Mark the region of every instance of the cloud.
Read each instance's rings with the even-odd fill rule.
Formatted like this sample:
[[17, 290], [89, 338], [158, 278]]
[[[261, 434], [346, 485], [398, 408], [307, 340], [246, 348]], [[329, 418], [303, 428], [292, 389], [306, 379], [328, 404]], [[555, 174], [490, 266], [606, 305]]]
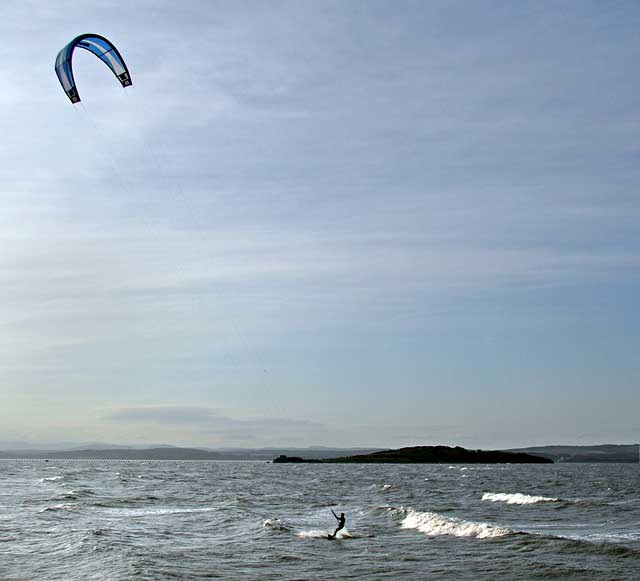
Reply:
[[185, 426], [200, 433], [205, 438], [209, 436], [221, 437], [227, 440], [248, 440], [257, 439], [259, 434], [269, 433], [271, 439], [279, 437], [291, 437], [305, 433], [305, 439], [309, 433], [321, 434], [327, 429], [323, 424], [305, 419], [298, 419], [267, 417], [232, 418], [221, 414], [214, 408], [195, 406], [154, 405], [150, 406], [141, 406], [125, 407], [112, 410], [103, 415], [105, 420], [126, 423], [130, 425], [144, 425]]
[[[489, 2], [489, 8], [460, 2], [242, 2], [217, 5], [208, 1], [135, 3], [5, 1], [0, 25], [5, 51], [5, 77], [13, 79], [0, 93], [0, 129], [9, 137], [0, 143], [0, 363], [3, 397], [14, 401], [53, 392], [62, 402], [90, 392], [89, 409], [122, 404], [107, 414], [114, 434], [129, 425], [195, 442], [204, 434], [262, 438], [305, 432], [325, 437], [325, 426], [304, 420], [233, 416], [212, 408], [183, 406], [134, 407], [136, 401], [203, 401], [196, 385], [218, 384], [217, 400], [242, 411], [243, 393], [256, 383], [256, 354], [280, 373], [280, 388], [256, 393], [253, 409], [296, 401], [306, 418], [318, 418], [317, 393], [333, 406], [346, 394], [366, 392], [371, 398], [358, 439], [381, 432], [367, 424], [380, 391], [393, 384], [399, 402], [389, 406], [389, 425], [412, 425], [401, 403], [443, 380], [468, 385], [462, 403], [483, 375], [464, 376], [459, 353], [480, 323], [483, 336], [510, 337], [502, 330], [523, 321], [516, 340], [495, 341], [501, 355], [488, 384], [519, 364], [518, 344], [531, 363], [512, 392], [517, 399], [539, 381], [561, 387], [554, 365], [579, 366], [614, 359], [621, 374], [633, 377], [639, 326], [635, 299], [640, 271], [638, 121], [637, 30], [639, 10], [630, 2], [611, 7], [576, 2], [561, 12], [546, 4]], [[74, 61], [83, 106], [70, 105], [51, 67], [58, 50], [92, 21], [115, 42], [131, 69], [134, 86], [123, 91], [106, 68], [83, 50]], [[430, 337], [451, 337], [437, 354], [441, 369], [433, 369]], [[608, 357], [592, 357], [595, 337], [608, 337]], [[175, 379], [194, 386], [179, 394], [160, 391]], [[554, 315], [565, 302], [575, 304], [565, 321]], [[552, 362], [544, 347], [555, 340], [558, 347]], [[26, 402], [14, 416], [35, 417]], [[461, 362], [484, 353], [475, 346]], [[132, 382], [150, 386], [134, 393]]]
[[120, 408], [105, 414], [105, 419], [118, 421], [139, 422], [184, 423], [195, 424], [209, 423], [221, 418], [213, 409], [194, 406], [167, 406], [158, 405], [154, 406], [145, 406]]

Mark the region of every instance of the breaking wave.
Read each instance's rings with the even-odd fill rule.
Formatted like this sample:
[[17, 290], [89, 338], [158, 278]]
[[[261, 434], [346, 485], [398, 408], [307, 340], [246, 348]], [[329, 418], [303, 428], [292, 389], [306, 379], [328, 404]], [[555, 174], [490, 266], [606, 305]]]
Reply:
[[519, 493], [491, 493], [485, 492], [482, 497], [482, 501], [503, 502], [508, 504], [525, 505], [552, 502], [560, 502], [561, 499], [552, 497], [536, 496]]
[[[316, 538], [327, 539], [328, 535], [327, 531], [317, 529], [313, 529], [315, 530], [299, 531], [296, 535], [303, 538]], [[348, 539], [353, 538], [351, 534], [345, 529], [341, 530], [336, 536], [337, 539]]]
[[291, 526], [284, 522], [279, 519], [266, 519], [263, 523], [263, 527], [276, 531], [287, 531], [291, 530]]
[[451, 517], [446, 517], [430, 512], [421, 512], [410, 508], [405, 510], [405, 516], [402, 522], [402, 528], [415, 529], [429, 536], [447, 536], [483, 538], [493, 538], [507, 535], [514, 534], [514, 530], [504, 527], [500, 527], [484, 523], [477, 523]]
[[52, 477], [45, 477], [40, 479], [39, 482], [43, 483], [48, 482], [56, 482], [64, 479], [64, 476], [54, 476]]
[[109, 515], [135, 518], [138, 517], [156, 517], [161, 516], [213, 512], [217, 509], [213, 507], [193, 508], [169, 507], [164, 508], [105, 508], [102, 512]]

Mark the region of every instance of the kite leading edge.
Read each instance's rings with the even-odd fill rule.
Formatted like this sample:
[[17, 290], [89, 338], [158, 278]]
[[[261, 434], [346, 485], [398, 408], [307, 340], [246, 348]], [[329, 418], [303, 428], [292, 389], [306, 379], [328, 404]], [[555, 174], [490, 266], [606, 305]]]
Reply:
[[132, 85], [130, 74], [124, 60], [118, 50], [108, 39], [96, 34], [84, 34], [75, 38], [58, 53], [55, 63], [55, 70], [62, 87], [73, 104], [81, 101], [74, 79], [72, 64], [73, 53], [77, 46], [91, 52], [106, 64], [124, 87]]

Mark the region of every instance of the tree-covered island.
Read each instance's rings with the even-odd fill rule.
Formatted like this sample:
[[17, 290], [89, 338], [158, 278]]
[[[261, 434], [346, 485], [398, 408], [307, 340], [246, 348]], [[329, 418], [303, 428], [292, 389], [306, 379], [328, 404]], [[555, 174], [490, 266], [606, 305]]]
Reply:
[[300, 457], [292, 457], [281, 455], [272, 461], [275, 463], [457, 463], [474, 463], [478, 464], [497, 463], [554, 463], [550, 459], [526, 453], [497, 451], [469, 450], [461, 447], [435, 446], [417, 446], [401, 448], [396, 450], [385, 450], [368, 454], [331, 458], [306, 460]]

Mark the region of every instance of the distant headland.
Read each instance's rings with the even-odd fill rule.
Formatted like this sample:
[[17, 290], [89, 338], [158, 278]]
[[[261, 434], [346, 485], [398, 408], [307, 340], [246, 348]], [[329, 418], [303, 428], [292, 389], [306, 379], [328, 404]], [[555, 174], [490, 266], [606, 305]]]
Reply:
[[368, 462], [425, 463], [486, 463], [503, 462], [514, 463], [524, 461], [516, 458], [527, 458], [524, 462], [541, 462], [540, 458], [559, 463], [621, 463], [638, 463], [640, 459], [640, 447], [636, 444], [613, 444], [582, 446], [564, 445], [552, 445], [513, 449], [485, 451], [443, 446], [420, 446], [393, 450], [382, 448], [335, 448], [320, 446], [300, 447], [236, 448], [191, 448], [166, 445], [146, 446], [129, 446], [95, 443], [44, 446], [40, 447], [26, 442], [0, 442], [0, 460], [33, 460], [150, 461], [254, 461], [271, 462], [276, 458], [280, 462], [299, 462], [319, 460], [330, 462], [351, 463]]
[[396, 450], [385, 450], [367, 454], [321, 459], [306, 459], [299, 457], [289, 457], [285, 455], [281, 455], [273, 460], [274, 463], [457, 463], [479, 463], [483, 464], [492, 463], [553, 463], [552, 459], [520, 452], [470, 450], [460, 447], [436, 446], [417, 446], [401, 448]]

